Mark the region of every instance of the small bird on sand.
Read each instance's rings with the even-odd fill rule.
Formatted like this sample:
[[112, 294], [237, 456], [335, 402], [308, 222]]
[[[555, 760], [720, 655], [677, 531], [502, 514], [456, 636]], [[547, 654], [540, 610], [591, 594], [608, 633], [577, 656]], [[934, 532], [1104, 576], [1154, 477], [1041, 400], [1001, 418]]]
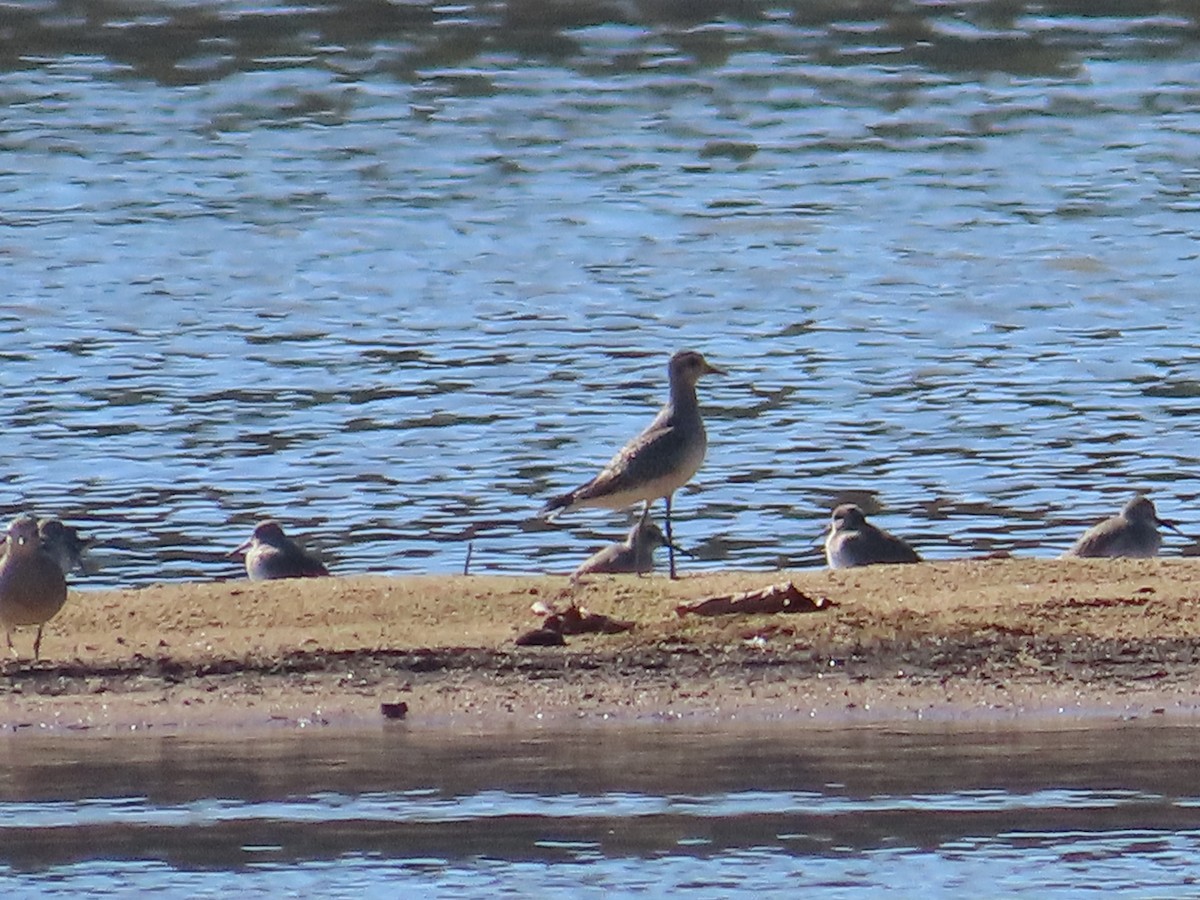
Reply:
[[1150, 558], [1157, 555], [1163, 541], [1156, 526], [1165, 526], [1183, 535], [1175, 523], [1159, 518], [1153, 502], [1144, 495], [1137, 495], [1125, 503], [1119, 514], [1106, 519], [1089, 529], [1064, 553], [1063, 557], [1106, 558], [1126, 557], [1131, 558]]
[[20, 516], [12, 521], [7, 530], [4, 556], [0, 563], [0, 623], [5, 626], [8, 648], [16, 655], [11, 632], [14, 627], [37, 625], [37, 630], [33, 646], [33, 658], [38, 660], [44, 624], [62, 608], [67, 598], [67, 587], [63, 572], [56, 561], [42, 549], [38, 532], [38, 521], [32, 516]]
[[696, 394], [696, 383], [705, 374], [725, 374], [696, 351], [683, 350], [674, 354], [669, 363], [670, 398], [646, 429], [622, 448], [599, 474], [590, 481], [549, 501], [540, 512], [544, 515], [586, 506], [619, 509], [638, 502], [644, 502], [644, 513], [660, 496], [665, 502], [665, 536], [669, 554], [670, 578], [676, 578], [671, 516], [672, 495], [693, 477], [706, 456], [707, 438]]
[[83, 569], [83, 555], [92, 542], [90, 538], [82, 538], [75, 527], [67, 525], [57, 518], [42, 518], [37, 521], [41, 548], [54, 559], [65, 575], [77, 568]]
[[921, 561], [919, 554], [904, 540], [868, 522], [861, 508], [854, 504], [842, 504], [833, 509], [829, 534], [825, 542], [825, 550], [828, 566], [832, 569], [836, 569], [887, 563], [916, 563]]
[[244, 553], [246, 571], [251, 580], [266, 580], [288, 578], [329, 576], [328, 570], [316, 557], [306, 552], [285, 535], [280, 525], [275, 520], [263, 520], [256, 526], [251, 537], [228, 555], [233, 556]]
[[[575, 581], [587, 574], [609, 574], [630, 573], [645, 574], [651, 572], [654, 566], [653, 557], [655, 549], [667, 545], [667, 539], [662, 530], [644, 514], [631, 528], [625, 540], [606, 546], [584, 561], [573, 573], [571, 580]], [[678, 551], [690, 555], [681, 548], [676, 547]]]

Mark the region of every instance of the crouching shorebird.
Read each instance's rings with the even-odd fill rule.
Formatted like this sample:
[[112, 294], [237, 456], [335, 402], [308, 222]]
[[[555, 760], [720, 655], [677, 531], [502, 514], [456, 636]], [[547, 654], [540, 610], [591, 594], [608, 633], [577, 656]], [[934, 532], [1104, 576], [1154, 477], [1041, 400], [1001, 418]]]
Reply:
[[[587, 574], [615, 574], [628, 573], [645, 574], [651, 572], [654, 566], [653, 555], [657, 548], [668, 545], [663, 531], [644, 514], [631, 528], [625, 540], [608, 545], [584, 561], [573, 573], [571, 580], [575, 581]], [[686, 555], [692, 555], [678, 546], [674, 549]]]
[[1153, 502], [1143, 495], [1138, 495], [1126, 502], [1119, 514], [1106, 519], [1089, 529], [1064, 553], [1063, 557], [1104, 558], [1149, 558], [1157, 555], [1163, 541], [1156, 526], [1165, 526], [1183, 535], [1175, 523], [1159, 518]]
[[665, 536], [669, 554], [670, 578], [676, 578], [671, 512], [672, 494], [691, 479], [702, 463], [707, 449], [707, 438], [697, 399], [696, 384], [705, 374], [726, 374], [708, 363], [700, 352], [685, 349], [674, 354], [668, 364], [670, 391], [668, 400], [647, 428], [622, 448], [596, 477], [582, 485], [549, 501], [540, 512], [544, 515], [586, 506], [619, 509], [641, 501], [645, 504], [643, 512], [648, 512], [654, 501], [661, 497], [665, 502]]
[[922, 561], [918, 553], [902, 539], [868, 522], [861, 508], [854, 504], [842, 504], [833, 509], [829, 534], [825, 542], [825, 550], [828, 566], [832, 569], [836, 569], [887, 563], [916, 563]]
[[250, 538], [227, 555], [232, 557], [244, 553], [247, 575], [252, 580], [267, 580], [289, 578], [329, 576], [328, 570], [316, 557], [306, 552], [285, 535], [280, 525], [273, 520], [264, 520], [256, 526]]
[[67, 599], [67, 587], [63, 572], [59, 565], [41, 546], [37, 520], [31, 516], [22, 516], [13, 520], [8, 527], [5, 545], [5, 554], [0, 564], [0, 622], [5, 626], [8, 648], [15, 654], [11, 632], [14, 627], [37, 625], [37, 630], [33, 646], [33, 658], [38, 660], [44, 624], [62, 609]]

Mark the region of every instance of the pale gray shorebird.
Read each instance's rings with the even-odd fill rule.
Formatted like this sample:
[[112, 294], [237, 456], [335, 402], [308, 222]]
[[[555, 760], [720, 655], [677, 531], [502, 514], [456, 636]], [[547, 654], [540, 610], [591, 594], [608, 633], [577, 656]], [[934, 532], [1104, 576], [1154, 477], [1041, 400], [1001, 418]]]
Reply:
[[267, 519], [257, 524], [250, 538], [228, 554], [233, 557], [244, 552], [247, 575], [252, 581], [290, 578], [329, 576], [328, 570], [315, 556], [306, 552], [285, 535], [281, 527], [276, 521]]
[[1086, 531], [1062, 556], [1067, 557], [1100, 558], [1150, 558], [1157, 555], [1163, 541], [1156, 526], [1168, 527], [1182, 534], [1175, 523], [1159, 518], [1153, 502], [1143, 495], [1138, 495], [1126, 502], [1119, 514], [1106, 519]]
[[916, 563], [921, 561], [920, 555], [904, 540], [868, 522], [861, 508], [854, 504], [842, 504], [833, 509], [829, 534], [825, 542], [825, 552], [828, 565], [831, 569], [837, 569], [888, 563]]
[[38, 522], [39, 537], [42, 549], [53, 558], [65, 575], [77, 568], [83, 570], [83, 555], [91, 543], [91, 539], [81, 537], [77, 529], [64, 523], [59, 518], [40, 518]]
[[671, 507], [673, 493], [694, 477], [706, 454], [707, 439], [696, 393], [696, 383], [705, 374], [726, 374], [707, 362], [700, 352], [685, 350], [673, 354], [668, 367], [670, 388], [668, 401], [646, 429], [623, 447], [597, 476], [588, 482], [549, 501], [540, 514], [554, 514], [586, 506], [618, 509], [643, 501], [645, 514], [659, 497], [665, 500], [665, 534], [669, 555], [670, 578], [676, 578], [674, 543], [672, 534]]
[[[643, 514], [631, 528], [625, 540], [608, 545], [591, 556], [576, 569], [572, 576], [572, 582], [588, 574], [617, 574], [628, 573], [645, 574], [651, 572], [654, 566], [653, 555], [658, 548], [667, 545], [667, 538], [659, 526]], [[676, 547], [677, 551], [686, 553], [682, 548]]]
[[21, 516], [11, 522], [7, 531], [4, 556], [0, 563], [0, 624], [5, 625], [8, 648], [16, 655], [12, 640], [12, 629], [16, 627], [37, 625], [33, 647], [34, 660], [39, 658], [44, 624], [60, 611], [67, 598], [67, 588], [64, 574], [56, 561], [42, 549], [38, 531], [38, 522], [33, 516]]

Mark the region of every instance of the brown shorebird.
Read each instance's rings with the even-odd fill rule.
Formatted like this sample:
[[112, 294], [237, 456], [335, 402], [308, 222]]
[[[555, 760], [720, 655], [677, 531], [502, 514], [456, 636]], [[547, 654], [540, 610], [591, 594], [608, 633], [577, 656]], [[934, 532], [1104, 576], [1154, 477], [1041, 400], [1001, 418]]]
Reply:
[[37, 521], [41, 548], [54, 559], [65, 575], [77, 568], [83, 569], [83, 555], [92, 542], [90, 538], [82, 538], [75, 527], [64, 524], [59, 518], [42, 518]]
[[825, 552], [829, 568], [836, 569], [887, 563], [914, 563], [922, 561], [920, 555], [904, 540], [868, 522], [861, 508], [853, 504], [842, 504], [833, 509], [829, 535], [825, 542]]
[[[667, 545], [667, 539], [662, 530], [644, 514], [631, 528], [625, 540], [606, 546], [584, 561], [573, 573], [571, 580], [575, 581], [587, 574], [615, 574], [628, 573], [645, 574], [652, 571], [654, 566], [653, 557], [655, 549]], [[675, 547], [680, 552], [687, 553], [681, 548]]]
[[329, 572], [316, 557], [306, 552], [285, 535], [279, 524], [273, 520], [264, 520], [256, 526], [251, 537], [228, 555], [233, 556], [244, 553], [246, 571], [251, 580], [266, 580], [288, 578], [328, 576]]
[[38, 660], [44, 624], [61, 609], [67, 598], [67, 588], [64, 574], [56, 561], [41, 548], [37, 520], [31, 516], [22, 516], [13, 520], [8, 527], [4, 556], [0, 563], [0, 623], [5, 626], [8, 648], [15, 654], [11, 632], [14, 627], [37, 625], [37, 630], [33, 646], [33, 658]]
[[549, 501], [540, 512], [544, 515], [586, 506], [617, 509], [642, 501], [645, 514], [659, 497], [665, 500], [665, 536], [669, 553], [670, 578], [676, 578], [671, 512], [672, 495], [693, 477], [703, 461], [707, 446], [707, 439], [696, 393], [696, 383], [705, 374], [726, 374], [707, 362], [698, 351], [685, 350], [674, 353], [669, 364], [670, 395], [668, 400], [648, 427], [619, 451], [599, 474], [589, 482]]
[[1090, 528], [1064, 553], [1063, 557], [1114, 558], [1118, 557], [1139, 558], [1149, 558], [1157, 555], [1163, 541], [1156, 527], [1161, 525], [1182, 534], [1176, 524], [1158, 517], [1154, 504], [1146, 496], [1138, 495], [1127, 501], [1118, 515], [1110, 517]]

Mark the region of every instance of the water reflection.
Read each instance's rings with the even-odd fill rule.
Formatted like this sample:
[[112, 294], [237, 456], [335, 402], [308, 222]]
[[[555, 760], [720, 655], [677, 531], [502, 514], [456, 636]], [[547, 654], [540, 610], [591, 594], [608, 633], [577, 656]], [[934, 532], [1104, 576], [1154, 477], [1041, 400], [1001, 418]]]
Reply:
[[[2, 13], [8, 51], [0, 60], [5, 69], [35, 68], [66, 53], [94, 60], [92, 72], [100, 77], [140, 77], [171, 87], [203, 84], [244, 72], [319, 67], [351, 84], [372, 71], [406, 82], [425, 82], [432, 73], [505, 57], [578, 67], [589, 74], [618, 76], [653, 67], [683, 71], [726, 66], [738, 54], [807, 55], [825, 66], [916, 65], [955, 74], [994, 71], [1029, 76], [1070, 76], [1080, 71], [1080, 56], [1099, 36], [1120, 44], [1123, 52], [1156, 57], [1193, 40], [1195, 6], [1189, 3], [1133, 2], [1111, 9], [1066, 2], [1037, 4], [1036, 10], [1004, 0], [918, 5], [899, 3], [794, 2], [764, 5], [734, 0], [697, 3], [570, 3], [530, 0], [448, 7], [436, 4], [354, 0], [278, 7], [252, 3], [193, 4], [113, 2], [81, 9], [69, 2], [7, 6]], [[335, 124], [343, 120], [336, 103], [318, 93], [306, 93], [279, 107], [283, 120], [293, 115]], [[434, 75], [446, 95], [486, 97], [496, 90], [495, 82], [479, 71]]]
[[[1186, 774], [1196, 763], [1194, 728], [1135, 725], [1094, 730], [1035, 732], [854, 729], [838, 732], [755, 726], [736, 728], [651, 727], [466, 735], [395, 728], [362, 733], [282, 734], [218, 743], [172, 738], [46, 739], [24, 734], [1, 739], [10, 764], [0, 776], [0, 885], [30, 889], [46, 886], [212, 888], [241, 873], [237, 883], [279, 888], [312, 866], [336, 860], [345, 878], [365, 886], [457, 884], [469, 896], [486, 883], [520, 889], [593, 885], [622, 891], [658, 877], [661, 884], [720, 883], [739, 896], [790, 871], [792, 883], [834, 894], [847, 877], [873, 889], [920, 876], [934, 886], [1006, 884], [1020, 891], [1075, 884], [1078, 864], [1105, 862], [1105, 871], [1088, 870], [1087, 885], [1140, 889], [1178, 887], [1195, 876], [1200, 803]], [[735, 876], [750, 861], [761, 866], [745, 884]]]

